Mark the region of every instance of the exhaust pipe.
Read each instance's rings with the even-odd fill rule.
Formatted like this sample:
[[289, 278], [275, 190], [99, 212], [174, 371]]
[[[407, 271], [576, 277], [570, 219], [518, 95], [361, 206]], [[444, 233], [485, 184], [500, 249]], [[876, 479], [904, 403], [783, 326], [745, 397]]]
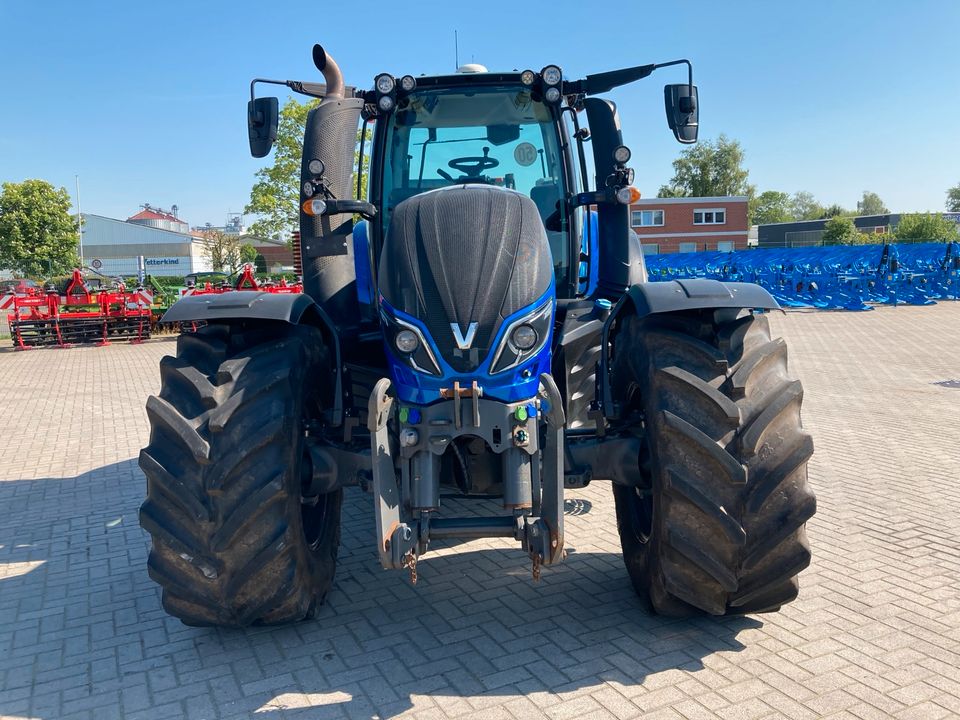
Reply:
[[320, 105], [309, 113], [306, 122], [301, 169], [300, 214], [300, 236], [304, 290], [320, 305], [342, 333], [348, 333], [356, 329], [360, 322], [360, 309], [357, 297], [352, 233], [353, 217], [349, 212], [335, 215], [309, 216], [303, 210], [303, 204], [308, 198], [302, 189], [304, 182], [317, 180], [307, 167], [312, 159], [319, 159], [324, 165], [323, 177], [329, 190], [337, 198], [348, 199], [353, 196], [353, 172], [356, 137], [364, 101], [346, 90], [341, 69], [318, 43], [313, 48], [313, 61], [326, 81], [326, 93]]
[[325, 51], [321, 45], [315, 43], [312, 53], [314, 64], [324, 77], [326, 85], [326, 92], [325, 97], [342, 99], [344, 96], [344, 83], [342, 73], [338, 65]]

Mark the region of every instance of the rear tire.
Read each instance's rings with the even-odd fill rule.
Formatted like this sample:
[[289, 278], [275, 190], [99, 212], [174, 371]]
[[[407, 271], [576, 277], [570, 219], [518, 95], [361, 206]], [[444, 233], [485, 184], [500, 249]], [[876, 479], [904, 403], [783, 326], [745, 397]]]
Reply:
[[303, 504], [301, 471], [304, 449], [304, 420], [318, 416], [324, 393], [322, 386], [330, 381], [331, 366], [319, 332], [311, 328], [259, 323], [250, 327], [210, 325], [179, 337], [176, 357], [166, 356], [161, 362], [161, 391], [146, 403], [151, 432], [149, 445], [141, 451], [140, 466], [147, 478], [147, 498], [140, 509], [140, 523], [153, 539], [147, 568], [152, 579], [161, 585], [164, 610], [189, 625], [242, 627], [255, 623], [287, 623], [312, 616], [332, 585], [339, 542], [342, 490], [323, 495], [315, 505]]
[[800, 411], [803, 392], [800, 383], [787, 375], [787, 347], [782, 339], [771, 340], [766, 316], [749, 314], [734, 317], [726, 310], [626, 318], [615, 340], [612, 383], [625, 413], [643, 419], [646, 443], [639, 460], [647, 487], [613, 486], [624, 561], [635, 588], [661, 615], [682, 616], [702, 612], [717, 615], [775, 611], [798, 595], [798, 575], [811, 561], [804, 523], [815, 513], [816, 501], [807, 481], [807, 462], [813, 450], [811, 437], [801, 429]]

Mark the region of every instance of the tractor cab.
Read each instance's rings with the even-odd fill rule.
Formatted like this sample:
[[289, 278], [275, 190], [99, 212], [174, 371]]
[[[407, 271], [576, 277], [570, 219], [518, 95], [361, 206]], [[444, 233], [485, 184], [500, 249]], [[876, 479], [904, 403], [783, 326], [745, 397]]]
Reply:
[[[425, 76], [378, 74], [368, 91], [346, 86], [338, 67], [319, 45], [314, 47], [314, 61], [326, 80], [325, 86], [296, 81], [254, 80], [279, 84], [325, 100], [308, 116], [302, 165], [301, 216], [305, 288], [331, 315], [338, 328], [349, 333], [376, 322], [377, 268], [395, 211], [401, 203], [425, 192], [456, 186], [478, 185], [516, 191], [534, 203], [549, 244], [558, 299], [601, 296], [616, 301], [629, 286], [647, 279], [639, 244], [629, 230], [628, 205], [640, 195], [630, 187], [635, 173], [627, 166], [631, 152], [623, 145], [616, 105], [595, 96], [647, 76], [659, 68], [687, 65], [687, 83], [665, 86], [667, 122], [680, 142], [696, 142], [699, 112], [690, 62], [682, 60], [599, 73], [579, 80], [567, 79], [558, 65], [519, 72], [487, 72], [482, 66], [470, 65], [451, 75]], [[258, 158], [268, 154], [276, 133], [278, 99], [252, 97], [248, 113], [251, 152]], [[591, 144], [593, 167], [588, 170], [584, 143]], [[364, 177], [359, 159], [369, 157], [369, 177]], [[346, 213], [362, 216], [368, 221], [356, 227]], [[340, 292], [356, 278], [355, 292]], [[594, 251], [602, 242], [604, 254]]]
[[[397, 205], [423, 192], [460, 185], [478, 185], [515, 191], [531, 199], [543, 224], [547, 221], [573, 187], [571, 162], [557, 109], [546, 103], [516, 78], [496, 77], [493, 82], [481, 84], [483, 73], [429, 79], [397, 99], [396, 111], [386, 115], [376, 128], [370, 194], [380, 208], [376, 227], [380, 247]], [[567, 289], [571, 260], [571, 234], [567, 222], [556, 222], [556, 228], [547, 230], [554, 271], [559, 286]]]

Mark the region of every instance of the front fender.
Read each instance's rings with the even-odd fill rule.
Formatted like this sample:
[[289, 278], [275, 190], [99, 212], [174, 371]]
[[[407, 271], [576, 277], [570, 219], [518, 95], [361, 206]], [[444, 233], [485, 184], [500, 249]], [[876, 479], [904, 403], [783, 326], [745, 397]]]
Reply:
[[646, 282], [631, 286], [611, 317], [622, 311], [625, 300], [631, 302], [637, 315], [641, 317], [658, 313], [700, 309], [725, 308], [780, 309], [780, 305], [766, 289], [757, 284], [736, 282], [722, 282], [710, 279], [685, 279], [666, 282]]
[[343, 386], [340, 372], [341, 362], [340, 336], [330, 318], [309, 295], [297, 293], [271, 293], [259, 291], [240, 290], [216, 294], [186, 296], [177, 301], [166, 311], [161, 319], [163, 323], [208, 322], [221, 322], [235, 320], [281, 321], [294, 325], [310, 325], [320, 328], [325, 342], [333, 353], [333, 366], [337, 369], [335, 383], [334, 403], [331, 409], [331, 424], [337, 426], [342, 423], [344, 405]]
[[323, 317], [321, 308], [307, 295], [294, 293], [284, 294], [245, 290], [214, 294], [185, 296], [172, 305], [160, 319], [163, 323], [201, 321], [215, 322], [223, 320], [244, 319], [275, 320], [298, 325], [305, 314], [314, 312]]
[[650, 315], [691, 310], [724, 309], [754, 309], [775, 310], [781, 307], [768, 291], [759, 285], [751, 283], [725, 282], [709, 279], [685, 279], [666, 282], [649, 282], [634, 284], [620, 299], [604, 323], [598, 380], [597, 397], [601, 399], [601, 410], [607, 419], [616, 419], [616, 405], [612, 398], [609, 371], [611, 332], [618, 320], [632, 313], [642, 318]]

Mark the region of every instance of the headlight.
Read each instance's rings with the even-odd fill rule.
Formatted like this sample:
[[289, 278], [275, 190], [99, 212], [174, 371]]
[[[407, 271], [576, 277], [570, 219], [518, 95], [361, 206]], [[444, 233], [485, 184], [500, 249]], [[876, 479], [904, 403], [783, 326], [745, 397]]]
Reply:
[[395, 345], [400, 352], [407, 354], [414, 352], [419, 345], [419, 340], [414, 332], [408, 329], [404, 329], [397, 333], [395, 340]]
[[560, 90], [556, 87], [548, 87], [545, 92], [544, 96], [547, 101], [551, 103], [557, 103], [560, 99]]
[[559, 67], [552, 65], [543, 68], [541, 75], [545, 84], [549, 86], [554, 86], [559, 85], [562, 80], [562, 73]]
[[530, 86], [533, 85], [536, 79], [536, 74], [531, 70], [526, 70], [521, 73], [521, 83], [526, 86]]
[[375, 86], [378, 93], [386, 95], [394, 91], [395, 85], [395, 80], [390, 74], [385, 73], [378, 75], [375, 79]]
[[515, 347], [522, 351], [530, 350], [536, 344], [537, 338], [537, 333], [530, 325], [524, 324], [515, 328], [511, 333], [510, 337], [511, 341]]
[[397, 360], [413, 370], [435, 376], [441, 376], [439, 364], [424, 335], [422, 329], [411, 323], [394, 316], [386, 307], [382, 307], [380, 313], [388, 350], [395, 353]]
[[389, 95], [384, 95], [379, 98], [378, 102], [378, 106], [382, 112], [388, 112], [392, 110], [394, 106], [394, 102], [393, 98]]
[[312, 174], [320, 177], [323, 173], [325, 168], [324, 164], [321, 160], [317, 159], [311, 159], [308, 164], [308, 171]]
[[407, 93], [411, 92], [415, 89], [416, 85], [416, 81], [414, 77], [410, 75], [406, 75], [401, 78], [400, 85], [402, 90]]
[[616, 148], [613, 152], [614, 161], [620, 164], [625, 164], [631, 159], [631, 152], [628, 147], [621, 145]]
[[491, 373], [495, 374], [511, 369], [532, 358], [540, 352], [548, 341], [553, 319], [553, 302], [548, 301], [526, 315], [511, 322], [502, 335], [491, 364]]

